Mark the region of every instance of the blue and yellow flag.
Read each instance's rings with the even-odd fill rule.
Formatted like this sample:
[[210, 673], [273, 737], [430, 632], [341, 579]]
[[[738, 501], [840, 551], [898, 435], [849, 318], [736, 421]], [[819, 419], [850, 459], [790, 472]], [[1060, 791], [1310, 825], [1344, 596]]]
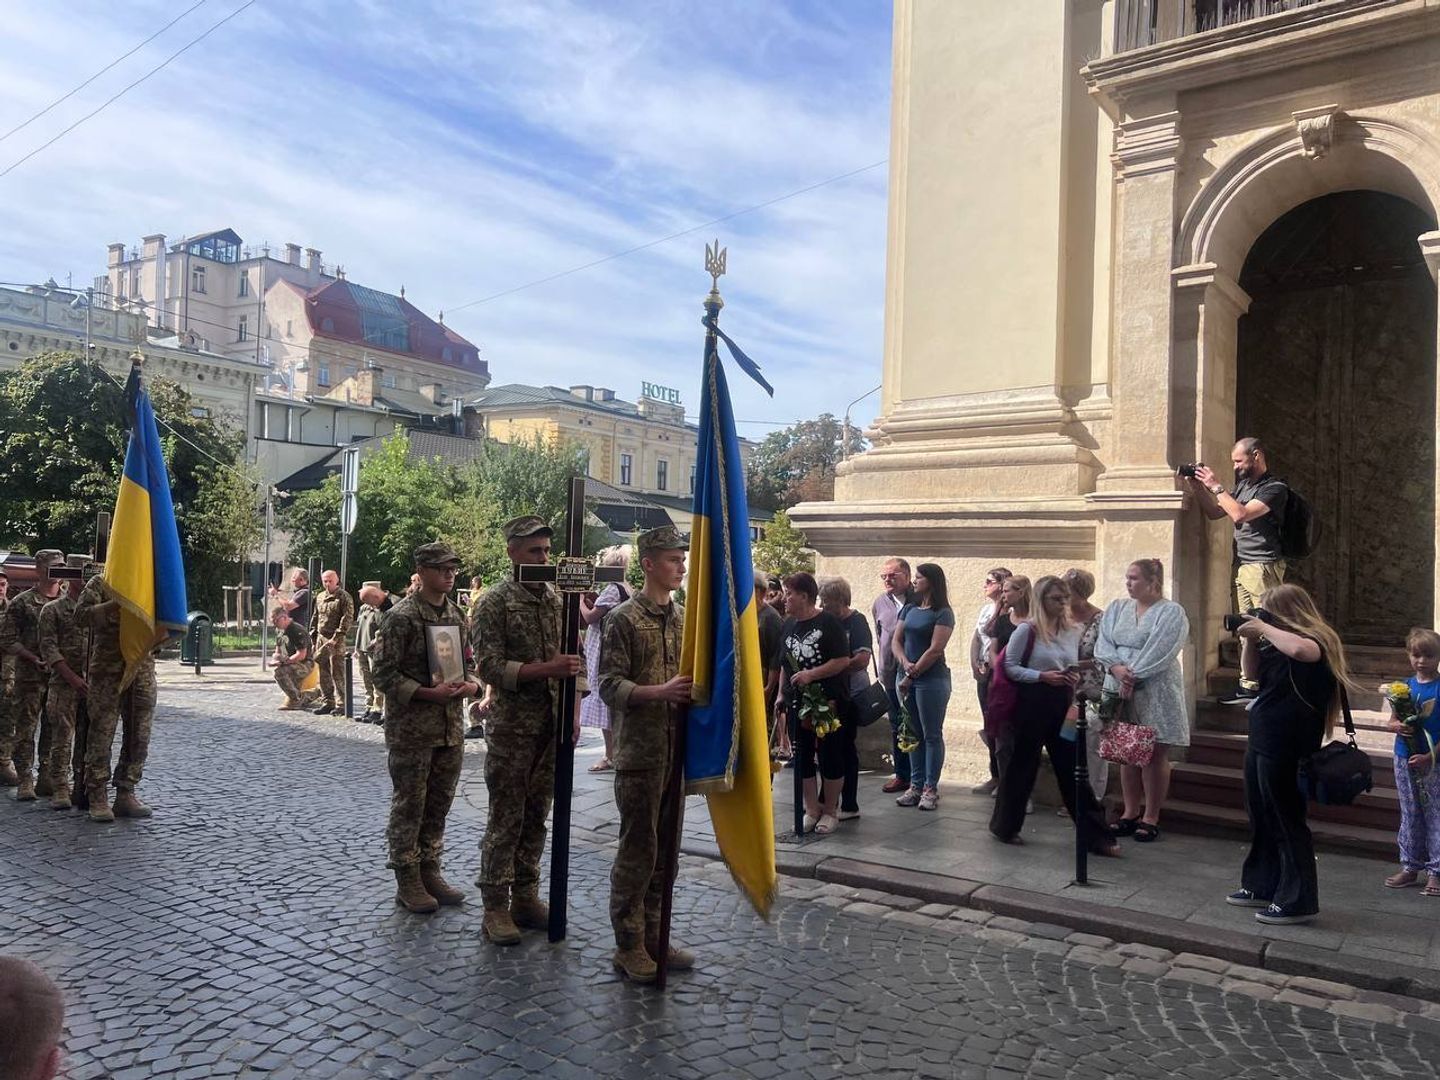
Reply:
[[106, 588], [121, 607], [120, 646], [126, 666], [122, 685], [129, 685], [140, 660], [167, 637], [185, 631], [187, 614], [185, 577], [167, 470], [152, 404], [141, 386], [138, 367], [132, 370], [126, 391], [131, 410], [132, 428], [114, 514], [103, 578]]
[[693, 702], [688, 713], [685, 748], [686, 792], [706, 795], [717, 843], [728, 868], [756, 910], [767, 918], [777, 888], [769, 747], [743, 469], [725, 375], [711, 337], [707, 337], [701, 404], [681, 671], [694, 679]]

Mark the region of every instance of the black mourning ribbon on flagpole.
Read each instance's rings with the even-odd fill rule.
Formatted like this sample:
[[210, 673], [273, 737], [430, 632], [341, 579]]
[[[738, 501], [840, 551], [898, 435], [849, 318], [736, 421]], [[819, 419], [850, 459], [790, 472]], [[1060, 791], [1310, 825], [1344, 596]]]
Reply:
[[133, 431], [137, 423], [137, 413], [139, 397], [142, 390], [141, 371], [139, 364], [133, 364], [124, 389], [126, 417], [129, 425]]
[[740, 368], [755, 381], [773, 398], [774, 390], [762, 374], [759, 366], [740, 349], [733, 340], [720, 329], [713, 317], [707, 315], [702, 318], [702, 324], [717, 335], [726, 345], [732, 357]]

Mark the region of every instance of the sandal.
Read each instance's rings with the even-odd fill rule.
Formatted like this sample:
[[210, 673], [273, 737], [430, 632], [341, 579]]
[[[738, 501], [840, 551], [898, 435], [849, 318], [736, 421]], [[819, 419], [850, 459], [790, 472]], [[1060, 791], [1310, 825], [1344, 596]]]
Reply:
[[823, 820], [824, 814], [819, 818], [812, 816], [808, 812], [804, 814], [802, 822], [802, 831], [807, 834], [817, 830], [819, 821]]
[[1440, 897], [1440, 875], [1432, 874], [1429, 877], [1425, 886], [1421, 891], [1421, 895], [1427, 897]]
[[1140, 823], [1140, 819], [1122, 817], [1109, 825], [1108, 829], [1112, 837], [1121, 838], [1131, 836], [1135, 834]]
[[587, 772], [594, 773], [599, 773], [614, 770], [613, 762], [608, 757], [604, 757], [589, 768]]
[[1419, 872], [1403, 870], [1383, 880], [1384, 887], [1392, 889], [1400, 889], [1409, 887], [1419, 884]]
[[1158, 826], [1142, 821], [1136, 825], [1134, 832], [1134, 837], [1135, 841], [1145, 843], [1157, 841], [1160, 837], [1160, 830]]
[[815, 827], [814, 831], [819, 835], [829, 835], [835, 832], [838, 827], [838, 819], [833, 815], [826, 813], [821, 816]]

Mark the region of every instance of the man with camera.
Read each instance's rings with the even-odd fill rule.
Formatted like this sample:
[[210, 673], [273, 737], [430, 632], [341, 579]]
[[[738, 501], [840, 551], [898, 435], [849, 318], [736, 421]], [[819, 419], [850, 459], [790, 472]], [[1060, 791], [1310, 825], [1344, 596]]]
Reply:
[[[1283, 583], [1286, 567], [1281, 543], [1289, 494], [1286, 484], [1269, 473], [1266, 451], [1258, 438], [1245, 436], [1236, 443], [1231, 454], [1236, 480], [1234, 491], [1227, 492], [1212, 469], [1202, 463], [1180, 467], [1179, 471], [1196, 497], [1199, 507], [1208, 520], [1230, 519], [1234, 529], [1234, 547], [1237, 566], [1234, 581], [1237, 610], [1243, 614], [1259, 608], [1264, 592]], [[1258, 682], [1242, 674], [1238, 692], [1224, 701], [1228, 704], [1248, 704], [1258, 694]]]

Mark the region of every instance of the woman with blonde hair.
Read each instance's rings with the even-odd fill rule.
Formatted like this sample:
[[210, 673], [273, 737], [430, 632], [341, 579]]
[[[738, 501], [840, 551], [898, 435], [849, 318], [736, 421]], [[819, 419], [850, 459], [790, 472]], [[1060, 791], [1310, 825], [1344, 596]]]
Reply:
[[1241, 888], [1226, 898], [1231, 905], [1258, 908], [1255, 918], [1264, 924], [1279, 925], [1310, 922], [1319, 912], [1318, 887], [1313, 841], [1306, 820], [1306, 801], [1296, 776], [1301, 761], [1318, 751], [1339, 717], [1344, 687], [1356, 688], [1339, 635], [1323, 618], [1309, 593], [1298, 585], [1284, 584], [1266, 591], [1256, 616], [1246, 616], [1239, 628], [1242, 675], [1259, 683], [1259, 692], [1249, 707], [1249, 743], [1244, 765], [1245, 799], [1252, 832], [1252, 845], [1242, 867]]
[[1005, 676], [1019, 687], [1018, 705], [1013, 729], [1002, 733], [997, 752], [1000, 768], [1000, 779], [990, 825], [993, 836], [1005, 843], [1019, 843], [1028, 802], [1039, 770], [1041, 749], [1048, 753], [1065, 806], [1084, 833], [1088, 848], [1098, 855], [1118, 855], [1118, 846], [1105, 827], [1103, 812], [1088, 786], [1077, 795], [1075, 781], [1076, 745], [1073, 729], [1066, 738], [1064, 719], [1078, 681], [1078, 650], [1081, 631], [1069, 618], [1070, 592], [1061, 577], [1044, 576], [1035, 583], [1033, 615], [1016, 629], [1004, 651]]
[[[588, 685], [592, 688], [581, 700], [580, 726], [601, 729], [604, 741], [604, 755], [588, 770], [593, 773], [613, 770], [611, 717], [609, 710], [596, 691], [599, 685], [598, 667], [602, 634], [600, 629], [604, 618], [611, 610], [630, 598], [630, 589], [622, 583], [612, 582], [596, 597], [585, 595], [580, 600], [581, 619], [586, 628], [584, 647]], [[632, 550], [627, 543], [602, 549], [598, 556], [599, 566], [628, 568]]]

